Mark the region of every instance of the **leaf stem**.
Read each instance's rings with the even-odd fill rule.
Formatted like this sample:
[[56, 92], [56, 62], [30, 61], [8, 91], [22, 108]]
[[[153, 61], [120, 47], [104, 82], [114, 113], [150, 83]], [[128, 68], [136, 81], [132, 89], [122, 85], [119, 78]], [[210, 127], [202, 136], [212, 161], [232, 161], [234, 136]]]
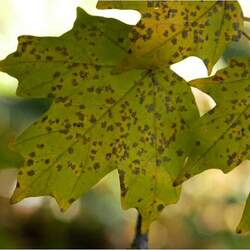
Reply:
[[141, 231], [142, 223], [142, 217], [140, 213], [141, 212], [138, 212], [137, 223], [136, 221], [135, 236], [131, 246], [132, 249], [148, 249], [148, 234], [147, 232], [143, 234]]

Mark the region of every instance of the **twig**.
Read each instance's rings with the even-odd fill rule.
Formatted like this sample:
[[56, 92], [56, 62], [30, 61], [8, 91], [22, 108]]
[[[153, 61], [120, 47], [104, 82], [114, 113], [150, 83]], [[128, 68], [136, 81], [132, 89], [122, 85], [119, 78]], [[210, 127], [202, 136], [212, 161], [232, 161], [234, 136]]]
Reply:
[[142, 234], [141, 230], [142, 222], [142, 217], [140, 213], [138, 212], [137, 222], [136, 223], [135, 236], [133, 242], [131, 246], [132, 249], [148, 249], [148, 234], [147, 232], [143, 234]]
[[249, 22], [250, 22], [250, 17], [245, 17], [244, 15], [243, 20]]
[[241, 31], [242, 35], [244, 35], [250, 42], [250, 36], [246, 33], [243, 31]]

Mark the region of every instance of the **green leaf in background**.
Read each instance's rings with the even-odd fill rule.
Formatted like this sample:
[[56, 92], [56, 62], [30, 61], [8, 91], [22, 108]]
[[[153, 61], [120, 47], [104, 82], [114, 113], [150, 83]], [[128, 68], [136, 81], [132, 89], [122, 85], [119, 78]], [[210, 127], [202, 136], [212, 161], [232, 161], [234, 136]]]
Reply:
[[132, 28], [115, 20], [89, 16], [79, 8], [78, 17], [73, 29], [59, 38], [42, 38], [27, 36], [19, 37], [19, 46], [16, 52], [0, 63], [0, 68], [15, 77], [19, 80], [18, 94], [21, 96], [48, 97], [54, 100], [49, 111], [22, 134], [16, 141], [16, 147], [25, 159], [25, 163], [19, 172], [17, 187], [12, 198], [12, 202], [17, 202], [26, 197], [48, 195], [55, 197], [61, 208], [66, 209], [78, 198], [87, 191], [109, 172], [117, 168], [120, 177], [122, 200], [124, 208], [136, 207], [143, 216], [143, 230], [145, 231], [165, 205], [176, 202], [179, 195], [179, 188], [175, 188], [172, 184], [179, 171], [177, 166], [181, 166], [186, 157], [185, 153], [189, 147], [192, 133], [184, 133], [199, 117], [190, 86], [167, 68], [131, 70], [118, 74], [114, 74], [117, 65], [127, 53], [129, 41], [128, 36]]
[[9, 129], [4, 129], [0, 128], [0, 170], [7, 168], [18, 168], [22, 163], [22, 158], [17, 154], [12, 151], [8, 148], [8, 145], [12, 140], [14, 136], [13, 135], [13, 131], [12, 131]]
[[22, 157], [16, 152], [10, 151], [9, 147], [16, 137], [20, 132], [29, 125], [35, 120], [43, 114], [49, 107], [49, 103], [45, 100], [27, 100], [19, 98], [14, 97], [2, 96], [0, 99], [0, 118], [1, 116], [0, 125], [0, 169], [13, 168], [19, 168], [23, 161]]
[[131, 31], [129, 35], [130, 41], [130, 46], [127, 57], [123, 61], [120, 66], [121, 70], [134, 67], [153, 67], [165, 64], [169, 65], [177, 62], [189, 56], [196, 56], [202, 58], [207, 66], [210, 73], [214, 65], [223, 54], [226, 47], [232, 42], [240, 39], [243, 28], [243, 20], [240, 6], [237, 1], [146, 1], [105, 1], [98, 2], [98, 8], [132, 9], [137, 10], [141, 13], [142, 17], [140, 21]]
[[250, 231], [250, 194], [248, 198], [249, 199], [247, 199], [245, 208], [240, 222], [238, 226], [236, 231], [238, 232], [236, 233], [242, 234], [240, 233], [245, 233]]
[[179, 177], [179, 181], [183, 181], [184, 176], [190, 177], [207, 169], [214, 168], [219, 168], [224, 172], [228, 172], [245, 160], [249, 159], [250, 155], [249, 133], [250, 129], [250, 72], [250, 59], [244, 58], [230, 59], [228, 68], [218, 71], [216, 75], [210, 78], [201, 79], [192, 81], [191, 85], [200, 89], [211, 96], [216, 102], [216, 107], [201, 118], [199, 122], [194, 127], [194, 133], [195, 141], [190, 146], [190, 153], [183, 169]]
[[[250, 159], [250, 82], [250, 59], [244, 58], [231, 59], [227, 68], [219, 71], [214, 77], [192, 81], [191, 85], [199, 88], [213, 97], [217, 104], [215, 108], [202, 117], [198, 123], [194, 127], [193, 133], [195, 141], [190, 144], [190, 152], [183, 168], [175, 182], [176, 185], [181, 183], [186, 179], [207, 169], [218, 168], [226, 173], [239, 165], [242, 161]], [[243, 218], [238, 229], [239, 233], [249, 231], [250, 227], [249, 218], [250, 215], [249, 202], [245, 210]]]

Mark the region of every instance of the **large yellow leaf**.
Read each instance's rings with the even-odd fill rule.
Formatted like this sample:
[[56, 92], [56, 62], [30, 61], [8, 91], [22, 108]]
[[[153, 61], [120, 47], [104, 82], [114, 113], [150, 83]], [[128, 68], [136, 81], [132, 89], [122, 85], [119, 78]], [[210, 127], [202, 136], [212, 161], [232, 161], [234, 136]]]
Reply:
[[241, 31], [243, 28], [243, 22], [241, 9], [238, 1], [128, 1], [124, 0], [106, 1], [107, 0], [98, 2], [98, 8], [132, 9], [137, 10], [141, 13], [142, 17], [140, 21], [131, 31], [129, 35], [130, 41], [130, 47], [127, 55], [122, 62], [119, 68], [122, 70], [133, 67], [156, 67], [160, 65], [168, 65], [179, 61], [189, 56], [197, 56], [203, 59], [210, 73], [212, 68], [217, 61], [223, 54], [226, 47], [233, 41], [238, 41], [241, 36]]
[[[96, 17], [91, 17], [79, 9], [78, 17], [73, 29], [59, 38], [42, 38], [26, 36], [19, 38], [19, 45], [16, 52], [0, 63], [0, 68], [20, 80], [18, 91], [19, 96], [48, 97], [54, 101], [48, 112], [23, 133], [16, 141], [16, 147], [25, 159], [25, 163], [19, 172], [17, 187], [12, 198], [12, 202], [17, 202], [26, 197], [48, 195], [55, 197], [61, 208], [66, 209], [78, 198], [86, 192], [104, 176], [114, 169], [118, 169], [120, 178], [122, 199], [124, 208], [136, 207], [143, 216], [143, 230], [146, 231], [151, 221], [155, 219], [164, 206], [177, 201], [180, 189], [173, 187], [173, 180], [179, 172], [178, 166], [182, 165], [192, 137], [191, 133], [183, 137], [184, 133], [199, 116], [189, 85], [167, 68], [129, 70], [119, 74], [113, 73], [116, 66], [126, 54], [129, 42], [127, 37], [132, 28], [115, 20]], [[184, 140], [179, 144], [174, 143], [181, 138]]]

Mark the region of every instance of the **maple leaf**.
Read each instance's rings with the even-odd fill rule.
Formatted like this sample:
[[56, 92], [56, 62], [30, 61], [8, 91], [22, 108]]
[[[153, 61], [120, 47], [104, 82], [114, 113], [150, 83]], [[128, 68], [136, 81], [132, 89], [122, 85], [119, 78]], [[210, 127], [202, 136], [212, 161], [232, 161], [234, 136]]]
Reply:
[[[181, 166], [186, 158], [185, 154], [192, 139], [192, 133], [184, 133], [199, 116], [189, 85], [167, 68], [129, 70], [119, 74], [114, 74], [115, 68], [125, 55], [129, 45], [128, 35], [132, 28], [116, 20], [90, 16], [78, 8], [78, 17], [73, 29], [59, 38], [46, 37], [42, 38], [27, 36], [20, 37], [17, 51], [0, 63], [0, 69], [19, 79], [18, 95], [26, 97], [47, 97], [53, 100], [51, 108], [18, 138], [15, 146], [25, 159], [24, 165], [19, 172], [17, 186], [11, 201], [17, 202], [26, 197], [48, 195], [54, 196], [63, 211], [113, 169], [118, 169], [120, 179], [123, 208], [136, 207], [143, 216], [143, 230], [146, 231], [150, 223], [166, 205], [177, 201], [180, 189], [172, 185], [179, 171], [177, 166]], [[181, 143], [176, 143], [181, 138]]]
[[[218, 168], [227, 173], [245, 160], [250, 160], [250, 69], [250, 58], [234, 58], [230, 60], [228, 67], [220, 71], [214, 76], [210, 78], [196, 80], [190, 83], [193, 86], [198, 88], [212, 96], [217, 103], [216, 107], [201, 118], [193, 127], [193, 133], [195, 140], [190, 145], [190, 151], [186, 153], [187, 159], [175, 182], [176, 186], [192, 176], [210, 168]], [[249, 199], [241, 222], [236, 231], [240, 232], [250, 231], [250, 208]]]
[[250, 59], [246, 58], [234, 58], [230, 60], [228, 67], [217, 72], [215, 76], [209, 78], [194, 80], [189, 84], [200, 89], [211, 96], [216, 102], [216, 107], [203, 116], [193, 127], [195, 140], [190, 146], [190, 153], [183, 169], [178, 177], [179, 181], [186, 176], [190, 177], [207, 169], [212, 168], [219, 168], [224, 172], [228, 172], [245, 160], [250, 159], [250, 146], [249, 142], [250, 120]]
[[134, 67], [153, 67], [164, 64], [173, 64], [189, 56], [196, 56], [202, 58], [207, 66], [210, 73], [214, 65], [223, 54], [226, 47], [232, 42], [240, 39], [243, 28], [243, 17], [239, 3], [235, 1], [144, 1], [128, 1], [124, 0], [110, 1], [99, 1], [97, 7], [103, 9], [107, 8], [126, 9], [132, 9], [137, 10], [141, 13], [142, 17], [138, 24], [132, 29], [129, 35], [130, 43], [128, 54], [119, 67], [121, 70]]
[[240, 234], [243, 233], [249, 232], [250, 230], [250, 195], [249, 195], [247, 200], [246, 203], [241, 220], [238, 226], [237, 227], [236, 232]]

